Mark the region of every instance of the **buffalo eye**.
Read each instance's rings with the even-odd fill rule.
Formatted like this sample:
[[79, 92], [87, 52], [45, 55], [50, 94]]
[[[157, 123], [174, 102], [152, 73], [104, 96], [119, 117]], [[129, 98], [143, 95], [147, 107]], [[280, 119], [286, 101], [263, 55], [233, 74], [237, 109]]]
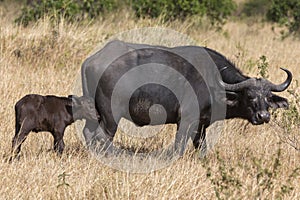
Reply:
[[273, 102], [273, 96], [274, 95], [270, 94], [266, 96], [265, 99], [266, 103], [270, 103]]
[[257, 98], [255, 97], [258, 96], [254, 93], [252, 92], [247, 94], [247, 98], [251, 101]]
[[249, 97], [249, 100], [251, 104], [254, 108], [258, 108], [258, 99], [256, 98], [251, 97], [250, 99]]

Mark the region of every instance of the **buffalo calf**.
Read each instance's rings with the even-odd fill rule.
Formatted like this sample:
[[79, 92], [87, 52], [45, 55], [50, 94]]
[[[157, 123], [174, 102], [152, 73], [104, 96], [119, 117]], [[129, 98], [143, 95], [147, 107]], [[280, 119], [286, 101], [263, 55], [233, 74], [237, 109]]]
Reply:
[[21, 145], [31, 131], [35, 132], [50, 131], [54, 138], [54, 150], [60, 155], [64, 149], [64, 143], [63, 139], [65, 128], [78, 119], [86, 119], [96, 121], [100, 118], [95, 108], [93, 99], [89, 97], [78, 97], [70, 94], [68, 97], [59, 97], [50, 95], [44, 96], [34, 94], [30, 94], [25, 96], [16, 103], [15, 108], [15, 118], [16, 122], [15, 127], [15, 135], [12, 141], [12, 150], [15, 156], [17, 156], [21, 149]]

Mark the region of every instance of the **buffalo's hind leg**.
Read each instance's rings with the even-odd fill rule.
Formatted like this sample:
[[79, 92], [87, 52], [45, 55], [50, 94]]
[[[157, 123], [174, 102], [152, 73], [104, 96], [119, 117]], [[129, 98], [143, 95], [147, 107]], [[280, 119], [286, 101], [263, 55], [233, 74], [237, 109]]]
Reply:
[[91, 145], [93, 140], [95, 136], [96, 131], [99, 125], [99, 122], [96, 122], [96, 123], [87, 119], [86, 122], [85, 126], [83, 130], [83, 133], [86, 145], [89, 146]]
[[19, 159], [19, 155], [21, 150], [21, 146], [22, 144], [26, 139], [26, 138], [30, 132], [33, 128], [29, 120], [25, 120], [27, 119], [25, 118], [22, 123], [22, 125], [20, 122], [16, 122], [15, 136], [13, 137], [12, 144], [12, 158], [11, 156], [10, 161], [14, 158], [15, 158]]
[[113, 153], [116, 154], [120, 153], [118, 149], [113, 145], [113, 139], [117, 130], [118, 125], [114, 122], [110, 123], [107, 123], [104, 129], [101, 130], [105, 130], [102, 133], [101, 138], [104, 143], [103, 147], [101, 148], [107, 153], [105, 154], [109, 154]]
[[97, 153], [102, 154], [104, 153], [106, 155], [115, 154], [119, 152], [117, 148], [114, 147], [113, 143], [113, 139], [115, 134], [117, 130], [118, 125], [114, 120], [113, 118], [111, 118], [113, 119], [100, 121], [100, 123], [95, 131], [95, 133], [91, 140], [89, 147], [90, 148]]

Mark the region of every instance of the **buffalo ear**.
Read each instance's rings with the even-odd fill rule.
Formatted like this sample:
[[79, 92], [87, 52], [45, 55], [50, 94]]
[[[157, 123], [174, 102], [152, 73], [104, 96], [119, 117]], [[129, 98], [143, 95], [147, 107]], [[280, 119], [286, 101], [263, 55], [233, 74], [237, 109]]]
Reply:
[[225, 101], [226, 105], [231, 106], [236, 106], [238, 103], [238, 94], [234, 92], [228, 92], [227, 90], [226, 95]]
[[283, 108], [287, 109], [289, 106], [287, 99], [276, 95], [272, 94], [271, 98], [268, 99], [268, 103], [270, 107], [275, 109], [279, 108]]
[[238, 103], [238, 94], [237, 94], [233, 92], [227, 92], [229, 91], [225, 92], [224, 97], [223, 97], [218, 98], [222, 100], [220, 101], [228, 106], [236, 106]]
[[237, 105], [238, 103], [238, 101], [236, 100], [231, 100], [227, 98], [225, 100], [225, 104], [232, 107]]

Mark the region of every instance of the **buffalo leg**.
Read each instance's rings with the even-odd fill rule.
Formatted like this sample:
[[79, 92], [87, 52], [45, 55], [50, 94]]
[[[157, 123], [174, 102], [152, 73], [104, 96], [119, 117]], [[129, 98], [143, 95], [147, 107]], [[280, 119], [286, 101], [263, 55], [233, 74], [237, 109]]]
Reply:
[[119, 153], [118, 150], [119, 149], [114, 148], [113, 143], [113, 139], [115, 134], [117, 130], [117, 125], [113, 120], [112, 123], [107, 123], [105, 126], [104, 123], [102, 127], [105, 127], [99, 132], [98, 130], [98, 137], [100, 136], [102, 143], [103, 143], [102, 150], [106, 150], [104, 151], [109, 154], [113, 152], [112, 151], [115, 153]]
[[87, 146], [91, 145], [92, 141], [95, 136], [97, 128], [98, 128], [99, 124], [97, 121], [97, 123], [89, 121], [90, 120], [86, 120], [86, 122], [85, 126], [83, 130], [85, 141]]
[[25, 119], [22, 124], [21, 124], [17, 122], [16, 125], [15, 135], [12, 141], [12, 152], [14, 157], [17, 157], [19, 154], [21, 150], [21, 146], [22, 144], [26, 139], [26, 138], [32, 129], [31, 125], [30, 127], [30, 121], [29, 123], [25, 123]]
[[118, 154], [120, 152], [119, 149], [114, 147], [113, 142], [113, 138], [117, 130], [117, 124], [114, 120], [113, 117], [109, 118], [110, 116], [107, 117], [106, 120], [101, 120], [95, 131], [93, 138], [91, 138], [91, 141], [89, 147], [90, 148], [94, 151], [98, 153], [105, 153], [105, 155], [108, 155], [113, 153], [117, 153]]
[[194, 138], [193, 139], [193, 144], [195, 148], [195, 149], [199, 149], [200, 147], [200, 157], [203, 158], [206, 156], [207, 151], [206, 134], [206, 127], [204, 126], [199, 125], [199, 129]]
[[196, 133], [194, 137], [193, 139], [192, 137], [194, 147], [196, 148], [194, 149], [199, 149], [199, 147], [201, 147], [203, 141], [205, 141], [206, 133], [205, 129], [203, 125], [199, 125], [198, 131]]
[[108, 151], [109, 145], [110, 147], [113, 140], [113, 137], [110, 136], [105, 124], [101, 120], [100, 124], [96, 123], [89, 122], [87, 121], [85, 126], [83, 130], [84, 135], [86, 144], [90, 149], [97, 152]]
[[183, 155], [185, 150], [187, 146], [188, 141], [190, 138], [194, 138], [195, 133], [198, 130], [196, 126], [199, 124], [198, 120], [196, 120], [192, 122], [186, 122], [186, 121], [178, 123], [177, 124], [177, 132], [175, 138], [175, 151], [181, 156]]
[[58, 155], [61, 155], [63, 152], [65, 145], [63, 140], [64, 130], [63, 131], [59, 131], [52, 133], [52, 134], [54, 138], [54, 143], [53, 145], [54, 147], [53, 146], [55, 153], [56, 151]]

